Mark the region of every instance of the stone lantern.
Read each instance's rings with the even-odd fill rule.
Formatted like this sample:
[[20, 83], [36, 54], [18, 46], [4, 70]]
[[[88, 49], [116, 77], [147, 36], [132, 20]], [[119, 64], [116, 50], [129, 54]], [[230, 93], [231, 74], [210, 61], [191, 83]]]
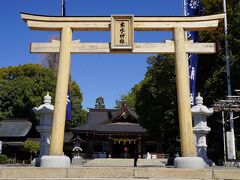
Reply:
[[49, 155], [50, 153], [50, 139], [52, 123], [52, 116], [54, 108], [54, 107], [51, 103], [51, 96], [50, 98], [48, 91], [47, 94], [44, 98], [44, 104], [43, 104], [38, 107], [34, 107], [33, 110], [35, 113], [40, 115], [40, 122], [39, 126], [36, 127], [36, 129], [40, 134], [41, 138], [40, 147], [40, 153], [38, 157], [36, 160], [35, 165], [38, 166], [40, 165], [40, 158], [45, 155]]
[[213, 114], [213, 109], [210, 108], [210, 109], [203, 105], [203, 99], [200, 95], [200, 93], [198, 93], [198, 95], [195, 100], [196, 100], [196, 105], [191, 108], [192, 115], [193, 117], [193, 122], [194, 126], [193, 129], [195, 141], [196, 149], [196, 153], [198, 157], [202, 157], [206, 164], [212, 166], [216, 165], [211, 161], [213, 160], [208, 159], [207, 154], [207, 149], [206, 138], [207, 134], [211, 131], [211, 128], [207, 126], [207, 117]]

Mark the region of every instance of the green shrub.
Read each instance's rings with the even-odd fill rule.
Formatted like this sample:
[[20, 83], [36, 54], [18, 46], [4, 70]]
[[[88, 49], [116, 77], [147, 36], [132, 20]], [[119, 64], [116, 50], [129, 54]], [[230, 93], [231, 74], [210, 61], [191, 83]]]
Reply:
[[39, 142], [37, 142], [33, 140], [28, 140], [24, 142], [23, 147], [24, 151], [29, 152], [30, 152], [31, 156], [31, 159], [30, 159], [32, 162], [32, 155], [37, 153], [40, 149], [40, 145]]
[[2, 154], [0, 154], [0, 164], [7, 164], [7, 156]]
[[240, 151], [236, 151], [236, 155], [237, 159], [240, 159]]

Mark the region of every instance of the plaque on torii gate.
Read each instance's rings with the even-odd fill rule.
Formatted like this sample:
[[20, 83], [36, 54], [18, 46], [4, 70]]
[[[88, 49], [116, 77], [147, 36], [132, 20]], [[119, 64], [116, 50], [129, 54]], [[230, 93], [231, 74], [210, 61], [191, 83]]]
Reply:
[[134, 19], [133, 15], [124, 15], [126, 16], [120, 15], [112, 15], [111, 18], [111, 49], [133, 49], [134, 41], [134, 26], [133, 21], [134, 23], [133, 17]]
[[[198, 31], [213, 30], [217, 28], [220, 20], [224, 19], [224, 14], [213, 15], [209, 16], [189, 17], [135, 17], [127, 15], [121, 15], [109, 17], [70, 17], [42, 16], [22, 13], [21, 17], [26, 22], [30, 29], [36, 30], [55, 31], [61, 31], [61, 40], [48, 43], [31, 43], [31, 53], [60, 53], [55, 100], [55, 106], [53, 120], [50, 152], [52, 156], [63, 156], [63, 143], [65, 123], [66, 105], [67, 93], [70, 69], [70, 59], [71, 53], [90, 54], [130, 53], [133, 54], [151, 54], [170, 53], [175, 54], [175, 60], [176, 82], [178, 103], [179, 123], [182, 156], [187, 158], [195, 156], [193, 137], [192, 120], [190, 102], [189, 78], [187, 53], [204, 54], [208, 54], [215, 53], [216, 49], [214, 43], [195, 43], [186, 39], [185, 35], [185, 31]], [[174, 36], [173, 41], [167, 41], [163, 43], [136, 43], [133, 41], [134, 33], [130, 38], [128, 44], [124, 44], [120, 36], [108, 43], [83, 43], [79, 41], [72, 41], [72, 31], [110, 31], [112, 27], [116, 26], [121, 27], [116, 21], [119, 19], [128, 23], [129, 28], [135, 31], [172, 31]], [[115, 20], [116, 24], [111, 24]]]

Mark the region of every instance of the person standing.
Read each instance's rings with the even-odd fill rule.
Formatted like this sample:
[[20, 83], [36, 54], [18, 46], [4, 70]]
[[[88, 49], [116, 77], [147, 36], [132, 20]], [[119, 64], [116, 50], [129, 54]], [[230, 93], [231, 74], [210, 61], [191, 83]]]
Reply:
[[135, 145], [134, 154], [134, 167], [138, 166], [137, 165], [138, 158], [139, 156], [138, 145]]

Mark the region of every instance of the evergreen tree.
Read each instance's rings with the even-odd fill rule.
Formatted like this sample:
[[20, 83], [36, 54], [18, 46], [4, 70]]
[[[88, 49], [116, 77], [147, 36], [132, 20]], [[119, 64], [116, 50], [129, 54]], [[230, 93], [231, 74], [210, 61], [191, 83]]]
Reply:
[[[45, 68], [41, 65], [37, 64], [25, 64], [27, 65], [14, 66], [10, 67], [0, 68], [0, 119], [13, 118], [27, 118], [34, 123], [34, 125], [38, 124], [39, 119], [32, 110], [33, 107], [37, 107], [43, 103], [43, 97], [49, 92], [52, 98], [52, 104], [54, 104], [55, 93], [56, 83], [56, 79], [54, 71], [50, 69]], [[81, 105], [82, 101], [82, 94], [79, 87], [75, 81], [71, 81], [70, 86], [72, 106], [72, 123], [67, 123], [68, 126], [73, 125], [73, 126], [80, 125], [84, 123], [86, 119], [86, 111], [83, 110]]]
[[[161, 55], [150, 57], [148, 61], [149, 65], [147, 72], [143, 81], [136, 85], [132, 89], [127, 95], [122, 96], [117, 105], [122, 101], [127, 101], [134, 107], [139, 117], [139, 121], [142, 126], [148, 129], [151, 134], [159, 134], [163, 133], [167, 136], [176, 136], [177, 134], [178, 127], [177, 104], [174, 68], [174, 64], [173, 57], [164, 55]], [[226, 67], [225, 55], [224, 30], [223, 22], [221, 22], [219, 28], [214, 31], [199, 32], [199, 36], [200, 42], [215, 42], [217, 51], [216, 54], [208, 55], [199, 55], [197, 81], [197, 91], [201, 93], [204, 98], [204, 104], [210, 107], [213, 105], [216, 100], [225, 98], [227, 94]], [[228, 38], [230, 53], [230, 63], [231, 75], [232, 89], [240, 89], [240, 7], [240, 0], [235, 0], [233, 1], [227, 1], [228, 17]], [[203, 15], [210, 15], [224, 12], [223, 11], [223, 7], [222, 0], [202, 0], [201, 11]], [[217, 123], [217, 119], [220, 114], [219, 113], [215, 113], [208, 122], [212, 128], [212, 132], [221, 132], [221, 125]]]
[[36, 117], [31, 108], [38, 106], [43, 103], [43, 98], [46, 94], [48, 90], [50, 94], [54, 98], [56, 82], [53, 71], [45, 68], [40, 65], [34, 64], [25, 64], [27, 65], [14, 66], [10, 67], [0, 68], [0, 113], [1, 111], [0, 117], [1, 119], [10, 118], [27, 118], [33, 122], [38, 123]]
[[105, 106], [103, 97], [98, 97], [96, 100], [95, 104], [95, 108], [98, 109], [105, 109]]

